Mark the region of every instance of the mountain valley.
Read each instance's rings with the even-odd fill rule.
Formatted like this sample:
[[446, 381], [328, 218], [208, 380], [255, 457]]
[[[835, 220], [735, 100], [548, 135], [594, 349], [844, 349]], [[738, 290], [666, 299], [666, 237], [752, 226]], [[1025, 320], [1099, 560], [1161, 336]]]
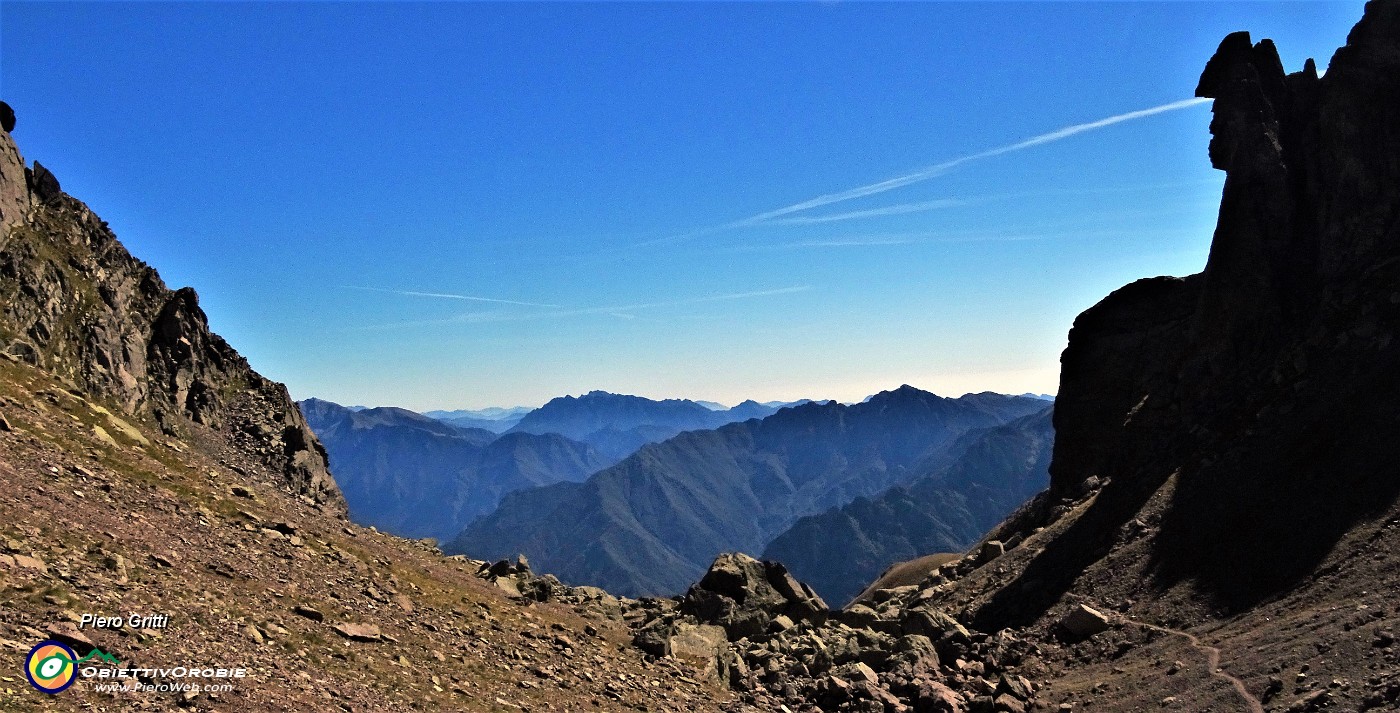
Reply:
[[[1198, 275], [1137, 279], [1081, 313], [1070, 329], [1055, 400], [981, 392], [950, 399], [905, 385], [857, 403], [717, 404], [595, 393], [555, 399], [536, 410], [422, 413], [293, 399], [212, 330], [193, 288], [171, 289], [41, 163], [26, 164], [15, 142], [16, 112], [0, 102], [0, 646], [10, 666], [0, 678], [0, 710], [386, 711], [703, 711], [811, 713], [1000, 713], [1157, 710], [1292, 713], [1400, 710], [1400, 481], [1393, 468], [1400, 353], [1400, 0], [1372, 0], [1329, 64], [1287, 73], [1274, 42], [1230, 33], [1206, 63], [1194, 93], [1213, 106], [1207, 162], [1226, 176], [1208, 260]], [[173, 667], [243, 669], [229, 688], [180, 688]], [[89, 627], [92, 615], [168, 615], [168, 626]], [[45, 692], [47, 664], [69, 672], [71, 689]], [[32, 660], [43, 645], [65, 646], [69, 658]], [[128, 668], [128, 691], [102, 690]]]
[[594, 585], [631, 596], [677, 593], [700, 576], [716, 555], [725, 551], [760, 553], [769, 541], [801, 517], [914, 480], [944, 459], [959, 437], [971, 429], [992, 427], [1047, 408], [1043, 400], [980, 393], [950, 400], [905, 385], [855, 405], [811, 403], [783, 410], [767, 418], [730, 424], [714, 430], [688, 432], [650, 446], [583, 481], [515, 492], [494, 512], [467, 528], [446, 550], [490, 559], [524, 553], [539, 567], [572, 583]]
[[465, 428], [400, 409], [376, 408], [354, 411], [321, 400], [311, 399], [298, 403], [312, 429], [324, 445], [353, 520], [407, 538], [451, 539], [471, 522], [493, 510], [504, 495], [519, 489], [581, 480], [613, 462], [589, 446], [556, 434], [506, 433], [502, 435], [480, 428]]

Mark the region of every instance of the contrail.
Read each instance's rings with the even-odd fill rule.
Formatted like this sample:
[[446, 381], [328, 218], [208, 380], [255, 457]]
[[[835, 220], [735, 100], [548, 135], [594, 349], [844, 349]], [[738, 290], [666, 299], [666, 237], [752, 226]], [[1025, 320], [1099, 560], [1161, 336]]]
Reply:
[[456, 294], [401, 290], [347, 285], [346, 289], [350, 289], [408, 296], [458, 300], [512, 305], [554, 309], [561, 309], [562, 305], [536, 303], [472, 296]]
[[953, 199], [949, 198], [915, 203], [908, 203], [840, 213], [811, 216], [793, 216], [767, 221], [776, 224], [790, 225], [807, 224], [817, 224], [891, 215], [897, 215], [963, 206], [973, 201], [969, 199]]
[[1187, 108], [1211, 101], [1209, 98], [1192, 98], [1116, 115], [1090, 122], [1072, 125], [1010, 144], [955, 158], [906, 174], [863, 186], [823, 195], [798, 203], [711, 228], [703, 229], [679, 236], [650, 241], [646, 245], [675, 242], [726, 230], [772, 222], [777, 218], [819, 207], [879, 194], [931, 179], [964, 164], [1010, 153], [1057, 141], [1082, 133], [1133, 120]]
[[[636, 317], [625, 313], [630, 311], [666, 307], [683, 306], [706, 303], [791, 294], [811, 290], [810, 284], [772, 289], [737, 293], [729, 293], [672, 301], [567, 309], [557, 311], [527, 314], [502, 312], [468, 313], [444, 319], [414, 320], [361, 327], [356, 330], [375, 330], [453, 324], [466, 324], [527, 321], [590, 315], [608, 315], [624, 319]], [[356, 288], [381, 291], [375, 288]]]
[[872, 217], [903, 214], [964, 206], [991, 201], [1046, 196], [1071, 195], [1086, 195], [1154, 190], [1220, 183], [1216, 178], [1207, 180], [1185, 181], [1126, 186], [1102, 186], [1091, 188], [1061, 189], [1046, 189], [997, 194], [988, 194], [958, 198], [939, 199], [923, 202], [898, 204], [869, 209], [813, 216], [793, 216], [764, 221], [771, 225], [794, 225], [817, 224]]
[[802, 292], [811, 289], [810, 285], [794, 286], [767, 290], [737, 293], [731, 293], [674, 301], [639, 304], [592, 309], [587, 312], [622, 312], [633, 310], [687, 305], [761, 297], [772, 296]]

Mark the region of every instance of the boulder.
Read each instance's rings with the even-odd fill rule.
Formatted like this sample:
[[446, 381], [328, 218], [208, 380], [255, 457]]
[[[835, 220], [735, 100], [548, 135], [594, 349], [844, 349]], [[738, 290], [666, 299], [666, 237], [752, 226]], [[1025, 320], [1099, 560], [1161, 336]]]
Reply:
[[370, 624], [342, 623], [333, 625], [332, 629], [342, 636], [353, 641], [364, 642], [377, 642], [382, 640], [382, 635], [378, 627]]
[[708, 676], [723, 680], [727, 677], [727, 666], [722, 654], [728, 651], [728, 642], [726, 630], [718, 626], [681, 622], [675, 626], [667, 642], [668, 653], [671, 657], [685, 661], [695, 666]]
[[982, 544], [979, 554], [979, 562], [984, 564], [993, 560], [1001, 556], [1005, 551], [1003, 543], [998, 540], [990, 540]]
[[14, 130], [16, 123], [16, 116], [11, 106], [0, 100], [0, 127], [4, 132], [9, 133]]
[[867, 682], [873, 684], [878, 684], [879, 680], [878, 675], [870, 666], [863, 662], [857, 662], [841, 668], [839, 675], [844, 679], [851, 682]]
[[908, 697], [917, 713], [965, 713], [967, 709], [967, 702], [962, 696], [945, 685], [929, 679], [918, 679], [912, 685], [913, 689]]
[[762, 635], [781, 617], [787, 617], [779, 623], [785, 627], [807, 620], [823, 617], [828, 610], [825, 604], [810, 587], [794, 579], [782, 564], [774, 562], [762, 562], [742, 553], [729, 553], [719, 555], [699, 582], [691, 587], [681, 600], [680, 613], [695, 617], [698, 621], [723, 627], [731, 640]]
[[1078, 604], [1060, 620], [1059, 625], [1074, 638], [1086, 638], [1091, 637], [1109, 628], [1110, 624], [1109, 618], [1104, 614], [1083, 604]]
[[27, 569], [35, 570], [42, 573], [47, 574], [48, 570], [47, 564], [40, 558], [19, 554], [15, 554], [13, 558], [15, 562], [19, 567]]
[[301, 605], [297, 605], [292, 609], [293, 613], [316, 622], [320, 622], [324, 621], [324, 614], [320, 611], [312, 607]]
[[995, 710], [999, 713], [1025, 713], [1026, 707], [1023, 702], [1008, 694], [1004, 694], [997, 696], [994, 700]]
[[924, 635], [935, 642], [945, 637], [964, 643], [971, 641], [971, 633], [953, 617], [940, 610], [920, 607], [906, 610], [901, 620], [902, 629], [905, 634]]

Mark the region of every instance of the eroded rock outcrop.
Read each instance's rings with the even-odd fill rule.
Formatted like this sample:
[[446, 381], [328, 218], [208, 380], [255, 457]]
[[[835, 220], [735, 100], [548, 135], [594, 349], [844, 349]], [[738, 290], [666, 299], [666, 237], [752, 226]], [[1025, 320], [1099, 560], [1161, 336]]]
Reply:
[[1393, 413], [1400, 396], [1400, 57], [1400, 2], [1373, 1], [1321, 77], [1311, 60], [1298, 72], [1286, 74], [1273, 43], [1238, 33], [1227, 36], [1206, 66], [1195, 93], [1213, 99], [1209, 161], [1227, 174], [1209, 259], [1198, 275], [1142, 279], [1115, 292], [1076, 319], [1063, 358], [1050, 489], [990, 535], [1024, 538], [1029, 545], [936, 602], [969, 614], [966, 622], [985, 631], [1052, 625], [1078, 606], [1105, 607], [1183, 631], [1210, 621], [1232, 621], [1237, 672], [1252, 695], [1278, 695], [1282, 706], [1330, 695], [1303, 684], [1283, 691], [1268, 683], [1269, 667], [1298, 666], [1318, 652], [1356, 646], [1358, 657], [1331, 656], [1325, 678], [1367, 677], [1359, 662], [1373, 650], [1345, 624], [1297, 638], [1257, 659], [1248, 653], [1291, 607], [1357, 607], [1376, 591], [1389, 591], [1400, 491], [1393, 464], [1400, 426]]
[[781, 563], [760, 561], [742, 553], [726, 553], [717, 557], [703, 578], [680, 599], [680, 611], [702, 621], [714, 623], [723, 627], [731, 639], [760, 635], [776, 627], [789, 628], [796, 623], [822, 616], [827, 612], [827, 606], [809, 586], [796, 580]]
[[151, 421], [172, 436], [194, 424], [224, 433], [237, 447], [253, 455], [293, 491], [337, 510], [344, 510], [340, 495], [327, 469], [325, 453], [285, 389], [257, 374], [242, 356], [211, 330], [193, 289], [168, 290], [155, 270], [129, 254], [106, 224], [83, 203], [63, 193], [57, 177], [37, 162], [28, 170], [9, 132], [0, 133], [0, 320], [0, 353], [41, 367], [70, 382], [76, 391], [117, 404], [127, 418]]

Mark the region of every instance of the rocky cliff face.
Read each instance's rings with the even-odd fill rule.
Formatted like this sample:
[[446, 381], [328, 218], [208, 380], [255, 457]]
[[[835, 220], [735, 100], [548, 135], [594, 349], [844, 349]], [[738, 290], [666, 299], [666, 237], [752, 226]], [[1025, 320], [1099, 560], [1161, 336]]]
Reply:
[[152, 268], [130, 255], [103, 221], [79, 201], [62, 192], [57, 177], [38, 163], [28, 170], [9, 131], [0, 133], [0, 306], [0, 352], [37, 366], [67, 381], [72, 389], [116, 403], [128, 417], [152, 422], [168, 435], [182, 435], [187, 430], [205, 428], [224, 434], [235, 447], [253, 456], [295, 493], [342, 511], [341, 497], [327, 469], [325, 453], [283, 386], [265, 379], [209, 327], [192, 288], [170, 291]]
[[[1209, 161], [1227, 175], [1209, 261], [1197, 276], [1140, 280], [1111, 294], [1076, 320], [1063, 358], [1050, 489], [989, 536], [1023, 543], [991, 567], [978, 567], [929, 600], [981, 630], [1051, 631], [1066, 614], [1084, 603], [1161, 627], [1205, 632], [1240, 682], [1241, 698], [1295, 709], [1384, 707], [1397, 695], [1368, 672], [1396, 670], [1388, 632], [1396, 613], [1374, 597], [1400, 586], [1393, 573], [1400, 540], [1400, 481], [1394, 470], [1400, 396], [1400, 184], [1400, 2], [1372, 2], [1322, 77], [1310, 60], [1299, 73], [1286, 74], [1272, 43], [1232, 33], [1206, 65], [1196, 94], [1214, 99]], [[1098, 705], [1130, 707], [1151, 702], [1164, 688], [1144, 679], [1097, 691]], [[1236, 694], [1216, 683], [1171, 698], [1191, 708], [1227, 705]], [[1369, 681], [1382, 693], [1318, 687], [1311, 678]]]
[[1063, 363], [1053, 485], [1068, 489], [1087, 477], [1137, 469], [1166, 455], [1140, 445], [1154, 442], [1178, 457], [1231, 438], [1269, 402], [1278, 407], [1302, 390], [1329, 391], [1328, 379], [1355, 381], [1352, 372], [1393, 359], [1397, 241], [1397, 133], [1400, 129], [1400, 58], [1396, 57], [1397, 7], [1373, 2], [1321, 80], [1311, 60], [1302, 71], [1286, 75], [1271, 41], [1251, 44], [1248, 32], [1227, 36], [1202, 75], [1196, 94], [1215, 99], [1209, 160], [1228, 175], [1208, 265], [1201, 274], [1184, 279], [1154, 278], [1122, 288], [1077, 319]]
[[1080, 551], [1059, 561], [1056, 583], [1028, 606], [1006, 600], [984, 611], [987, 623], [1031, 617], [1091, 559], [1170, 477], [1177, 492], [1165, 515], [1153, 561], [1159, 585], [1189, 578], [1226, 608], [1243, 608], [1300, 581], [1351, 525], [1385, 510], [1400, 492], [1387, 447], [1400, 434], [1389, 412], [1400, 396], [1398, 326], [1400, 321], [1400, 5], [1372, 2], [1322, 78], [1310, 60], [1302, 71], [1287, 75], [1270, 40], [1252, 44], [1247, 32], [1229, 35], [1204, 70], [1196, 94], [1215, 99], [1209, 160], [1228, 175], [1210, 256], [1204, 272], [1184, 279], [1154, 278], [1127, 285], [1078, 318], [1064, 354], [1050, 499], [1075, 493], [1089, 479], [1109, 481], [1090, 516], [1098, 525], [1080, 527]]

